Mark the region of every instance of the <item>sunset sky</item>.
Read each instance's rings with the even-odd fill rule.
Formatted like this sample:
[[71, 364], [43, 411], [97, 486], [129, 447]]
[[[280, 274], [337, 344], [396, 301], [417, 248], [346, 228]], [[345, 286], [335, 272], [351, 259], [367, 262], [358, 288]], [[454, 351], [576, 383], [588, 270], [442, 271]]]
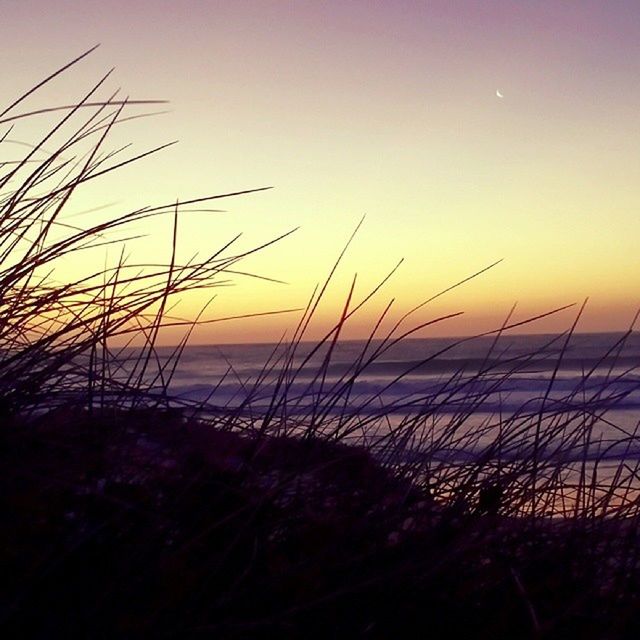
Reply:
[[[111, 147], [133, 141], [133, 152], [176, 139], [179, 144], [81, 192], [70, 205], [69, 215], [102, 205], [111, 216], [137, 206], [264, 186], [274, 189], [218, 203], [225, 213], [184, 215], [179, 242], [181, 256], [210, 252], [241, 231], [240, 248], [250, 248], [298, 226], [297, 233], [246, 262], [245, 268], [288, 283], [274, 284], [238, 278], [234, 287], [222, 289], [207, 317], [304, 306], [316, 283], [322, 280], [362, 215], [367, 216], [320, 311], [319, 323], [338, 317], [354, 273], [358, 273], [356, 300], [363, 296], [403, 257], [405, 263], [369, 308], [356, 317], [345, 335], [362, 337], [391, 296], [399, 313], [501, 258], [501, 264], [419, 312], [416, 321], [463, 310], [464, 318], [443, 324], [425, 335], [465, 335], [498, 326], [516, 300], [518, 319], [590, 297], [582, 331], [626, 329], [640, 301], [640, 4], [637, 0], [317, 1], [4, 0], [2, 4], [2, 105], [93, 44], [102, 43], [93, 54], [23, 107], [73, 103], [111, 66], [117, 67], [106, 87], [132, 97], [170, 100], [169, 113], [125, 124], [112, 136]], [[196, 341], [268, 341], [276, 338], [298, 318], [292, 315], [203, 326]], [[170, 220], [142, 230], [150, 237], [131, 246], [138, 256], [169, 257]], [[569, 327], [575, 310], [526, 329], [532, 333]], [[17, 125], [11, 138], [30, 142], [43, 121]], [[200, 299], [184, 301], [184, 314], [195, 311]]]

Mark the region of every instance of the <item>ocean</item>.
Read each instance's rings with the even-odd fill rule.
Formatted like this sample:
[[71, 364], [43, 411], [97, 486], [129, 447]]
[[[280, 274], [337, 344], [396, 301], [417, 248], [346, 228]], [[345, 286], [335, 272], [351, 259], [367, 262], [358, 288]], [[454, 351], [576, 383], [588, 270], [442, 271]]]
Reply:
[[232, 413], [256, 424], [266, 417], [272, 424], [275, 417], [299, 428], [327, 429], [369, 441], [404, 424], [421, 425], [421, 429], [448, 428], [455, 424], [458, 433], [484, 432], [467, 448], [476, 449], [494, 437], [495, 428], [522, 426], [525, 421], [558, 430], [566, 438], [567, 429], [588, 429], [592, 454], [607, 457], [640, 455], [640, 440], [634, 434], [640, 422], [640, 338], [638, 334], [573, 334], [568, 341], [565, 335], [502, 335], [497, 341], [494, 337], [409, 339], [396, 343], [345, 341], [319, 348], [313, 343], [300, 343], [293, 352], [287, 345], [253, 344], [231, 345], [195, 345], [186, 347], [176, 363], [174, 348], [158, 348], [158, 362], [164, 369], [164, 381], [175, 404], [187, 406], [201, 405], [211, 413]]

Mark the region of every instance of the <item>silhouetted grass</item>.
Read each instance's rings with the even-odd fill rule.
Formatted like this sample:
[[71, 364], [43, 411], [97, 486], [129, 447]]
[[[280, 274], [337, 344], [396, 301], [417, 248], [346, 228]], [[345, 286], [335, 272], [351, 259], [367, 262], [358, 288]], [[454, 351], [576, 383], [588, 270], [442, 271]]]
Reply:
[[[0, 478], [0, 625], [6, 637], [442, 637], [629, 637], [638, 632], [638, 427], [629, 433], [611, 422], [609, 411], [637, 387], [620, 359], [630, 328], [565, 395], [557, 394], [556, 382], [582, 311], [571, 328], [530, 353], [513, 356], [501, 349], [503, 334], [539, 318], [512, 323], [511, 314], [495, 332], [485, 355], [422, 393], [388, 398], [387, 391], [415, 372], [437, 366], [463, 339], [399, 369], [387, 387], [362, 394], [357, 385], [397, 345], [429, 326], [459, 314], [413, 321], [432, 301], [468, 278], [423, 302], [383, 331], [393, 310], [390, 302], [351, 363], [335, 363], [343, 327], [377, 294], [396, 269], [358, 300], [354, 281], [336, 324], [315, 344], [307, 341], [310, 324], [352, 238], [308, 303], [290, 340], [276, 344], [258, 376], [242, 381], [242, 398], [220, 404], [215, 388], [205, 401], [192, 402], [172, 396], [171, 383], [194, 324], [170, 317], [171, 300], [179, 293], [217, 286], [238, 273], [237, 264], [247, 253], [231, 253], [231, 243], [203, 259], [181, 264], [176, 258], [181, 207], [250, 192], [216, 195], [135, 210], [87, 228], [68, 225], [62, 213], [78, 186], [163, 148], [122, 160], [102, 148], [114, 126], [131, 117], [126, 109], [151, 102], [94, 98], [106, 76], [76, 104], [59, 107], [60, 121], [20, 158], [0, 164], [0, 454], [3, 472]], [[77, 275], [72, 282], [56, 282], [55, 267], [71, 255], [110, 244], [122, 248], [132, 224], [167, 214], [173, 217], [173, 252], [167, 265], [129, 264], [123, 255], [115, 266]], [[545, 394], [505, 413], [491, 406], [491, 398], [522, 372], [553, 363]], [[155, 345], [163, 326], [185, 325], [185, 340], [161, 358]], [[0, 126], [44, 111], [18, 111], [31, 90], [0, 114]], [[41, 159], [42, 149], [74, 122], [74, 131]], [[36, 86], [35, 91], [80, 60], [81, 56]], [[602, 424], [620, 437], [604, 441]], [[589, 382], [605, 369], [605, 382]], [[3, 152], [11, 131], [0, 134]], [[239, 378], [230, 362], [228, 376]]]

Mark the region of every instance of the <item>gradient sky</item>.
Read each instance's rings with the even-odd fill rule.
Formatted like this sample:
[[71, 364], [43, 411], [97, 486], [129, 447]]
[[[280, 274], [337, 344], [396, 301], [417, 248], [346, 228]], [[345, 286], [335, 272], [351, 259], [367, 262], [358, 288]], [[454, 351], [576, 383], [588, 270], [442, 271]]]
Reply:
[[[28, 104], [34, 107], [76, 100], [108, 67], [117, 66], [109, 85], [134, 98], [165, 98], [171, 102], [169, 114], [124, 125], [110, 144], [134, 141], [134, 151], [179, 138], [180, 144], [82, 192], [71, 205], [70, 214], [107, 203], [113, 215], [131, 207], [268, 185], [274, 190], [225, 201], [226, 213], [185, 216], [180, 233], [181, 255], [210, 251], [241, 230], [245, 249], [300, 225], [295, 235], [248, 261], [245, 267], [288, 283], [280, 285], [238, 279], [235, 287], [222, 290], [208, 316], [271, 310], [303, 305], [364, 213], [367, 218], [318, 316], [321, 321], [337, 317], [354, 273], [358, 273], [357, 297], [365, 294], [402, 257], [406, 262], [372, 306], [355, 318], [346, 335], [361, 337], [390, 297], [396, 297], [397, 314], [502, 257], [503, 263], [420, 312], [417, 321], [462, 310], [464, 318], [447, 323], [424, 335], [467, 334], [498, 326], [515, 300], [519, 302], [516, 319], [591, 297], [581, 330], [626, 329], [640, 301], [640, 3], [631, 1], [372, 1], [122, 1], [3, 0], [0, 30], [3, 43], [1, 96], [3, 105], [57, 67], [98, 42], [102, 45], [91, 57]], [[272, 340], [296, 320], [293, 316], [212, 325], [198, 332], [196, 342]], [[169, 224], [156, 224], [145, 242], [135, 246], [136, 256], [169, 256]], [[575, 310], [527, 329], [532, 332], [567, 328]], [[28, 140], [36, 125], [24, 122], [13, 137]], [[184, 301], [185, 314], [195, 309], [199, 300]]]

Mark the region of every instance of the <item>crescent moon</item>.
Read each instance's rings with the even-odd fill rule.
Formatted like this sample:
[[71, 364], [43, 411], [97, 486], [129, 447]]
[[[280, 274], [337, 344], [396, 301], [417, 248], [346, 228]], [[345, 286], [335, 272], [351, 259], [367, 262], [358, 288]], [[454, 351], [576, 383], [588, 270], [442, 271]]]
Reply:
[[505, 96], [500, 92], [499, 88], [497, 91], [496, 89], [496, 95], [498, 98], [502, 98]]

